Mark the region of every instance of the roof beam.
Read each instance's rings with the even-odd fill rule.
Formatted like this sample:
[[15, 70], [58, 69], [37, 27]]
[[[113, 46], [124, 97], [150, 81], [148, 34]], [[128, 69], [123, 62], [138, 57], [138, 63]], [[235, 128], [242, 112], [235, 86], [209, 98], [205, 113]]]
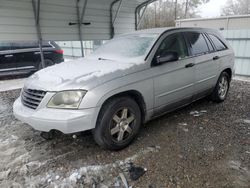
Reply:
[[146, 9], [144, 10], [142, 15], [141, 15], [139, 19], [138, 17], [139, 13], [142, 8], [145, 7], [146, 7], [150, 4], [158, 0], [148, 0], [138, 5], [135, 10], [135, 30], [138, 30], [138, 27], [141, 21], [141, 20], [143, 17], [145, 13]]
[[83, 23], [83, 21], [85, 14], [87, 6], [88, 0], [85, 0], [84, 3], [83, 8], [82, 6], [82, 11], [81, 16], [80, 23], [85, 24], [87, 23]]
[[34, 15], [35, 20], [35, 24], [37, 35], [38, 42], [40, 51], [41, 62], [42, 68], [45, 68], [44, 55], [42, 47], [42, 40], [43, 42], [42, 36], [40, 24], [40, 0], [32, 0], [32, 4]]
[[[110, 32], [111, 38], [113, 38], [115, 33], [114, 29], [114, 25], [119, 13], [122, 6], [122, 4], [123, 0], [115, 0], [111, 3], [110, 8]], [[115, 16], [113, 16], [113, 8], [116, 3], [117, 3], [119, 2], [118, 8], [117, 8]]]
[[143, 20], [146, 10], [148, 6], [148, 3], [144, 8], [142, 14], [140, 15], [138, 11], [139, 20], [138, 18], [137, 28], [139, 28], [140, 25], [142, 20]]
[[77, 18], [78, 31], [81, 48], [81, 53], [83, 58], [84, 56], [84, 48], [83, 44], [82, 31], [82, 24], [86, 24], [84, 23], [83, 22], [83, 21], [85, 14], [87, 6], [88, 0], [85, 0], [81, 11], [81, 13], [79, 9], [80, 9], [79, 3], [80, 5], [80, 0], [77, 0], [76, 4]]
[[123, 0], [120, 0], [118, 7], [116, 11], [116, 13], [112, 23], [114, 25], [119, 14], [120, 10], [121, 9]]

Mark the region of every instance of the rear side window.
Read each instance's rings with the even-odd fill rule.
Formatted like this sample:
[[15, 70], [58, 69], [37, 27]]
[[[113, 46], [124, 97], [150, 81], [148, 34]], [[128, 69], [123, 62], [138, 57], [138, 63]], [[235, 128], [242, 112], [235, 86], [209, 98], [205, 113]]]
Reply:
[[208, 34], [215, 46], [218, 51], [224, 50], [228, 48], [227, 47], [219, 38], [214, 35], [210, 34]]
[[38, 43], [36, 42], [15, 42], [11, 44], [13, 45], [12, 46], [13, 50], [24, 49], [38, 48]]
[[209, 49], [211, 53], [213, 50], [214, 52], [214, 49], [211, 42], [207, 36], [208, 35], [204, 35], [205, 38]]
[[201, 33], [197, 33], [189, 32], [185, 34], [187, 35], [186, 36], [188, 40], [192, 50], [192, 54], [195, 55], [199, 55], [207, 53], [210, 51], [208, 47], [207, 43], [204, 37]]
[[9, 42], [0, 42], [0, 51], [4, 51], [11, 50], [11, 43]]
[[[16, 42], [12, 43], [12, 48], [13, 50], [26, 49], [34, 49], [39, 48], [39, 45], [37, 41], [29, 41], [25, 42], [27, 41], [23, 42], [25, 41], [19, 41], [21, 42]], [[50, 48], [52, 47], [50, 43], [48, 42], [43, 42], [42, 44], [43, 48]]]

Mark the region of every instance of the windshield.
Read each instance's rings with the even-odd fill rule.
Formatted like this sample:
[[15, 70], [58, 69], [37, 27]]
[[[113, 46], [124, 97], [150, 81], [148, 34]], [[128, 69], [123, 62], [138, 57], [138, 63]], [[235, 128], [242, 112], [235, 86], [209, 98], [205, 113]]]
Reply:
[[153, 45], [156, 40], [158, 35], [156, 34], [130, 34], [132, 35], [127, 35], [115, 38], [109, 41], [103, 45], [99, 47], [96, 51], [94, 51], [92, 55], [97, 57], [101, 59], [109, 59], [130, 58], [145, 58], [147, 54]]

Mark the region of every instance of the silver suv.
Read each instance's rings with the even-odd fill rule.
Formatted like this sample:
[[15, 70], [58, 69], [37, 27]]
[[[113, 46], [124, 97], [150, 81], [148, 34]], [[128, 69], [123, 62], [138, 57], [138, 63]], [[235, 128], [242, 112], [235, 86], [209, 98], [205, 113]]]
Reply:
[[234, 69], [234, 52], [223, 37], [216, 30], [197, 28], [162, 28], [156, 29], [139, 31], [119, 36], [111, 40], [99, 48], [89, 57], [52, 66], [35, 73], [27, 80], [19, 98], [15, 102], [13, 107], [15, 116], [22, 121], [31, 125], [34, 129], [45, 132], [57, 130], [67, 134], [92, 129], [95, 141], [102, 147], [107, 149], [116, 150], [126, 147], [138, 134], [141, 124], [161, 115], [186, 105], [205, 96], [210, 96], [213, 101], [221, 102], [226, 99]]

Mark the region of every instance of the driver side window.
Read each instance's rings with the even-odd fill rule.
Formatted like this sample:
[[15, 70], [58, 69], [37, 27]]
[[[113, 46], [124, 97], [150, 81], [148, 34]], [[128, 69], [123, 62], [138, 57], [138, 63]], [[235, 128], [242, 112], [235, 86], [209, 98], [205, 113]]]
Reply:
[[173, 34], [165, 38], [158, 49], [156, 53], [156, 56], [160, 56], [161, 57], [170, 52], [176, 52], [178, 54], [179, 58], [184, 58], [188, 56], [188, 52], [184, 38], [182, 34], [180, 33], [176, 33], [178, 34]]

